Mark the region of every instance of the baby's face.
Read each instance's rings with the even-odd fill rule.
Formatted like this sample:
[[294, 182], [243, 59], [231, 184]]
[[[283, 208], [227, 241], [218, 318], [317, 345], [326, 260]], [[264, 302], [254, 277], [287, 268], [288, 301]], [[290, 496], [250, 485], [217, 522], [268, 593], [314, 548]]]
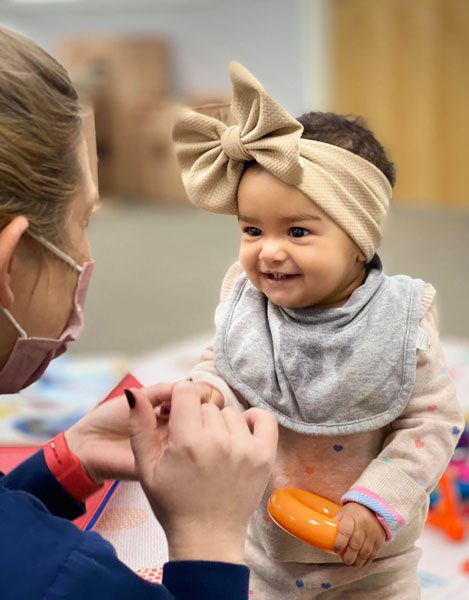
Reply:
[[272, 303], [287, 308], [302, 308], [312, 306], [338, 306], [344, 303], [353, 291], [362, 284], [365, 274], [365, 259], [360, 250], [347, 234], [323, 211], [299, 189], [283, 182], [267, 171], [256, 165], [248, 169], [242, 177], [238, 190], [238, 218], [242, 233], [239, 256], [240, 263], [253, 285], [267, 296]]

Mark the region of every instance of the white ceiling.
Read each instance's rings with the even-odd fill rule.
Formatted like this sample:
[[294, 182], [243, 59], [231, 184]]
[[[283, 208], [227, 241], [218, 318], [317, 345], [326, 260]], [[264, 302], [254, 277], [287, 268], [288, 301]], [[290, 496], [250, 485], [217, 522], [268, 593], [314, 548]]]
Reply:
[[89, 12], [93, 11], [100, 12], [107, 10], [119, 10], [123, 11], [128, 10], [136, 11], [141, 10], [155, 10], [167, 8], [179, 8], [220, 4], [224, 3], [227, 0], [0, 0], [0, 16], [6, 14], [14, 15], [19, 14], [23, 15], [33, 13], [51, 11], [55, 13], [77, 12], [84, 11]]

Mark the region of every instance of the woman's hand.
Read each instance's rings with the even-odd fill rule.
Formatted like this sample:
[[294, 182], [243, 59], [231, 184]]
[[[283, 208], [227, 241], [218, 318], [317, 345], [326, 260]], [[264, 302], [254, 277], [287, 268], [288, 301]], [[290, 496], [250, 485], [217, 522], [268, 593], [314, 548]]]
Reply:
[[[97, 483], [101, 483], [107, 479], [136, 479], [134, 457], [130, 444], [128, 425], [129, 417], [129, 407], [126, 398], [122, 395], [99, 405], [65, 432], [65, 438], [70, 449], [77, 456], [90, 477]], [[170, 401], [173, 385], [162, 383], [145, 388], [145, 393], [152, 414], [151, 418], [155, 420], [160, 405]]]
[[[198, 382], [194, 382], [195, 390], [199, 397], [200, 402], [203, 404], [213, 404], [220, 409], [224, 409], [224, 398], [221, 392], [216, 387], [209, 383], [196, 381]], [[163, 404], [160, 415], [162, 419], [168, 419], [170, 414], [171, 406], [171, 402], [169, 401]], [[184, 381], [192, 381], [191, 379], [181, 380]]]
[[231, 407], [221, 410], [210, 404], [202, 404], [194, 383], [180, 382], [174, 386], [168, 427], [162, 427], [153, 416], [153, 407], [146, 391], [132, 390], [130, 401], [136, 400], [129, 421], [132, 447], [140, 480], [154, 512], [166, 532], [171, 560], [212, 560], [230, 562], [242, 562], [247, 523], [260, 501], [268, 480], [276, 453], [278, 429], [274, 416], [258, 408], [243, 413]]

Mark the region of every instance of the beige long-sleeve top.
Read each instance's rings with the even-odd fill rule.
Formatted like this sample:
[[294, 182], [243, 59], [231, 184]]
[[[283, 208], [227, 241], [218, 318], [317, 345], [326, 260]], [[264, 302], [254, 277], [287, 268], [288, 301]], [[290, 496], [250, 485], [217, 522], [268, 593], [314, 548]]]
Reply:
[[[310, 546], [285, 533], [272, 522], [267, 513], [267, 501], [271, 493], [278, 487], [295, 487], [312, 491], [339, 503], [350, 501], [361, 503], [375, 512], [386, 531], [387, 541], [379, 556], [390, 556], [403, 552], [412, 546], [422, 530], [428, 509], [429, 494], [436, 486], [451, 457], [464, 425], [464, 419], [456, 398], [455, 388], [450, 378], [439, 339], [434, 288], [427, 283], [422, 299], [420, 327], [424, 333], [416, 357], [417, 364], [415, 385], [407, 406], [400, 416], [388, 426], [375, 431], [343, 436], [318, 436], [301, 434], [281, 427], [276, 465], [261, 505], [251, 521], [249, 535], [259, 543], [270, 557], [276, 560], [311, 563], [340, 562], [340, 558]], [[202, 354], [201, 361], [192, 371], [190, 375], [194, 381], [205, 381], [217, 387], [224, 395], [225, 403], [247, 409], [247, 403], [228, 386], [218, 375], [215, 368], [213, 350], [210, 345]], [[226, 274], [220, 294], [220, 303], [215, 315], [215, 322], [237, 279], [243, 273], [240, 265], [236, 262]]]

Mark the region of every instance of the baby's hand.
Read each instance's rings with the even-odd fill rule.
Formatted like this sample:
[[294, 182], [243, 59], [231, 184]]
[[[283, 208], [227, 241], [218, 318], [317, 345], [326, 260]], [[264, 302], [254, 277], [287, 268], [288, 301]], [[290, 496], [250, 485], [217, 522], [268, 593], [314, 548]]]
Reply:
[[[221, 410], [224, 406], [224, 398], [220, 391], [212, 385], [205, 382], [195, 382], [194, 384], [197, 392], [200, 396], [201, 404], [215, 404]], [[158, 418], [165, 422], [169, 417], [171, 406], [171, 401], [169, 400], [161, 404], [157, 414]]]
[[385, 540], [385, 531], [377, 519], [374, 513], [364, 506], [357, 503], [351, 502], [344, 505], [334, 518], [340, 521], [340, 523], [334, 550], [341, 556], [345, 564], [358, 567], [367, 566], [380, 550]]
[[221, 410], [224, 406], [224, 398], [221, 392], [217, 388], [210, 384], [205, 382], [195, 382], [196, 391], [200, 394], [201, 403], [214, 404]]

